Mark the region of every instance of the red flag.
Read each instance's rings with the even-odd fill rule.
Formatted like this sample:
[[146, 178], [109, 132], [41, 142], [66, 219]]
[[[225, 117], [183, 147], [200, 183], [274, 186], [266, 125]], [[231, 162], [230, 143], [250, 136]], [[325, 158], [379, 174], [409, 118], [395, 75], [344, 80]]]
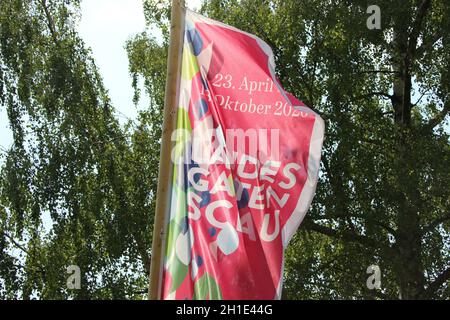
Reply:
[[257, 37], [187, 10], [178, 114], [178, 129], [172, 137], [176, 144], [172, 154], [174, 164], [170, 214], [163, 274], [162, 299], [272, 299], [280, 297], [282, 287], [284, 250], [295, 233], [310, 206], [316, 188], [325, 123], [318, 115], [282, 88], [275, 75], [274, 56], [269, 46]]

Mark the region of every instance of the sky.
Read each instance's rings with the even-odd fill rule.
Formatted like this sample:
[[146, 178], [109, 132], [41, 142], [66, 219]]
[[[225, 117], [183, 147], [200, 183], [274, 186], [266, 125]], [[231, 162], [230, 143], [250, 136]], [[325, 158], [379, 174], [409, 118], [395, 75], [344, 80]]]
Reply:
[[[126, 41], [135, 35], [145, 30], [145, 23], [142, 6], [142, 0], [83, 0], [81, 5], [82, 17], [78, 31], [88, 47], [92, 49], [94, 58], [99, 69], [114, 106], [119, 112], [118, 116], [120, 121], [126, 121], [126, 117], [134, 120], [137, 115], [137, 110], [146, 106], [148, 100], [142, 97], [141, 102], [136, 108], [132, 102], [134, 92], [131, 85], [131, 79], [128, 70], [128, 60], [126, 52], [124, 48]], [[190, 9], [200, 8], [201, 0], [187, 0], [186, 3]], [[157, 30], [152, 30], [153, 35], [158, 36]]]
[[[135, 35], [146, 30], [142, 6], [142, 0], [83, 0], [81, 4], [81, 17], [77, 29], [87, 47], [91, 48], [93, 56], [103, 78], [104, 84], [108, 91], [114, 107], [118, 110], [117, 117], [123, 124], [127, 119], [135, 119], [140, 108], [145, 108], [147, 100], [143, 96], [140, 103], [136, 108], [132, 101], [134, 93], [131, 84], [131, 78], [128, 71], [128, 60], [125, 45], [126, 41]], [[0, 149], [8, 149], [12, 143], [12, 135], [8, 125], [6, 110], [0, 107]], [[199, 8], [202, 0], [187, 0], [186, 5], [191, 9]], [[0, 164], [2, 160], [0, 156]]]
[[[142, 6], [142, 0], [83, 0], [81, 4], [81, 17], [77, 29], [87, 47], [91, 48], [93, 56], [103, 78], [104, 84], [109, 91], [109, 95], [116, 110], [118, 119], [123, 123], [128, 119], [135, 119], [140, 108], [145, 108], [148, 101], [144, 96], [137, 108], [132, 102], [134, 92], [131, 85], [131, 78], [128, 71], [128, 58], [124, 47], [127, 40], [139, 33], [145, 31], [145, 23]], [[8, 125], [6, 110], [0, 107], [0, 165], [2, 161], [2, 149], [8, 149], [12, 143], [12, 135]], [[186, 5], [191, 9], [200, 8], [201, 0], [187, 0]], [[153, 35], [158, 36], [153, 30]]]
[[[81, 4], [81, 19], [78, 24], [77, 29], [86, 46], [90, 48], [107, 90], [113, 105], [118, 112], [116, 114], [119, 121], [123, 123], [130, 119], [134, 120], [140, 108], [145, 108], [149, 100], [142, 96], [140, 104], [136, 107], [133, 103], [133, 94], [132, 81], [128, 71], [128, 60], [125, 45], [126, 41], [135, 35], [146, 30], [145, 22], [142, 5], [142, 0], [83, 0]], [[0, 165], [4, 160], [2, 150], [10, 149], [13, 141], [12, 133], [8, 125], [7, 114], [5, 108], [0, 108]], [[200, 8], [201, 0], [186, 0], [187, 8], [193, 9]], [[44, 212], [44, 227], [48, 232], [51, 228], [51, 221], [48, 212]], [[150, 31], [154, 36], [158, 37], [157, 30]]]
[[[123, 113], [126, 117], [133, 119], [137, 116], [137, 108], [132, 104], [133, 94], [133, 90], [131, 86], [131, 79], [128, 72], [128, 61], [126, 51], [124, 47], [127, 40], [134, 35], [145, 30], [145, 23], [141, 1], [139, 0], [83, 0], [81, 4], [81, 9], [82, 17], [78, 27], [79, 33], [86, 45], [92, 49], [93, 56], [103, 78], [105, 87], [108, 89], [110, 97], [115, 108], [120, 111], [120, 117]], [[122, 121], [127, 119], [119, 118]]]

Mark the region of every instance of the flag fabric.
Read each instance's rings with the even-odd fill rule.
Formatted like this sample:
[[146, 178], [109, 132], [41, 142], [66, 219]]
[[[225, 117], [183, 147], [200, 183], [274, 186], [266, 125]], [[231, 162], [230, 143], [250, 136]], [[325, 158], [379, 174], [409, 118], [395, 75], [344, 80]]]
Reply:
[[283, 275], [284, 251], [308, 210], [315, 192], [317, 182], [325, 124], [320, 116], [283, 89], [275, 74], [274, 56], [270, 47], [258, 37], [186, 10], [182, 67], [179, 85], [179, 105], [177, 111], [177, 128], [172, 137], [174, 147], [172, 152], [173, 170], [169, 213], [165, 244], [166, 249], [162, 277], [161, 298], [183, 300], [225, 299], [229, 300], [252, 299], [278, 299], [281, 295]]

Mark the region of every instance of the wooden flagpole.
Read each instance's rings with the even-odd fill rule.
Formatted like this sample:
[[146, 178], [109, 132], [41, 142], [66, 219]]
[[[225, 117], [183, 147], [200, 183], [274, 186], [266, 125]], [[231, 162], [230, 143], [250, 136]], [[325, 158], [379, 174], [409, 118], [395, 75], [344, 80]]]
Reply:
[[149, 300], [159, 300], [161, 297], [161, 286], [163, 263], [166, 226], [169, 207], [172, 172], [171, 150], [172, 146], [171, 136], [176, 127], [178, 100], [178, 90], [180, 77], [184, 34], [184, 0], [172, 0], [170, 39], [168, 58], [164, 111], [164, 121], [163, 125], [159, 175], [157, 191], [156, 209], [155, 213], [151, 261], [149, 291]]

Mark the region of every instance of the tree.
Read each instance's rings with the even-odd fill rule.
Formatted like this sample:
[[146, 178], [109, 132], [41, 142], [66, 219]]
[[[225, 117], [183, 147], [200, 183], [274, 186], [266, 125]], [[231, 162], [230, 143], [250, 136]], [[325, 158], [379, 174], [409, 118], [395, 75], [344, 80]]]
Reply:
[[[322, 114], [328, 126], [318, 189], [311, 209], [286, 254], [284, 298], [289, 299], [366, 298], [445, 299], [450, 297], [449, 247], [450, 191], [448, 115], [450, 91], [450, 4], [443, 0], [378, 1], [382, 16], [382, 30], [367, 28], [367, 1], [293, 0], [210, 0], [204, 2], [201, 11], [206, 15], [260, 36], [274, 49], [280, 79], [284, 87]], [[78, 1], [54, 0], [5, 0], [0, 3], [0, 108], [6, 108], [15, 143], [10, 149], [0, 151], [4, 158], [0, 173], [0, 298], [103, 298], [141, 298], [147, 286], [158, 163], [168, 38], [168, 1], [146, 0], [143, 5], [147, 23], [162, 30], [162, 42], [145, 33], [136, 36], [126, 44], [136, 91], [135, 103], [139, 96], [139, 80], [143, 79], [146, 93], [150, 98], [148, 109], [140, 113], [139, 120], [120, 126], [94, 62], [74, 28], [79, 11]], [[366, 287], [367, 267], [375, 264], [381, 268], [383, 289], [371, 291]], [[78, 264], [82, 275], [81, 291], [68, 291], [66, 267]]]
[[[285, 298], [409, 298], [449, 298], [449, 199], [448, 185], [450, 181], [448, 166], [450, 154], [448, 128], [445, 124], [449, 111], [450, 5], [445, 1], [378, 1], [382, 15], [382, 30], [368, 30], [366, 22], [368, 5], [366, 1], [324, 1], [320, 0], [282, 1], [204, 0], [203, 14], [257, 35], [269, 43], [274, 50], [278, 67], [278, 75], [284, 87], [321, 113], [326, 120], [327, 129], [320, 180], [313, 206], [287, 253], [286, 267]], [[131, 61], [141, 67], [132, 70], [133, 74], [143, 76], [151, 97], [161, 96], [153, 88], [155, 71], [150, 72], [155, 49], [148, 51], [145, 59], [133, 59], [133, 53], [142, 52], [143, 42], [154, 49], [156, 44], [142, 35], [131, 42], [139, 47], [129, 46]], [[144, 9], [148, 23], [158, 26], [163, 32], [163, 48], [168, 44], [168, 7], [165, 1], [145, 1]], [[378, 264], [382, 272], [382, 291], [371, 291], [366, 287], [367, 267]]]
[[[158, 154], [152, 149], [158, 144], [147, 118], [142, 116], [139, 124], [120, 127], [95, 64], [74, 28], [79, 10], [79, 1], [39, 0], [33, 1], [5, 0], [0, 3], [0, 103], [7, 111], [14, 138], [14, 144], [5, 154], [0, 176], [0, 298], [36, 298], [51, 299], [74, 298], [137, 298], [147, 282], [146, 277], [150, 265], [149, 250], [153, 205], [152, 190], [155, 190], [156, 168], [151, 167]], [[69, 291], [66, 285], [66, 267], [76, 264], [82, 270], [81, 291]]]

